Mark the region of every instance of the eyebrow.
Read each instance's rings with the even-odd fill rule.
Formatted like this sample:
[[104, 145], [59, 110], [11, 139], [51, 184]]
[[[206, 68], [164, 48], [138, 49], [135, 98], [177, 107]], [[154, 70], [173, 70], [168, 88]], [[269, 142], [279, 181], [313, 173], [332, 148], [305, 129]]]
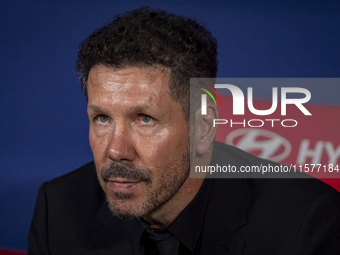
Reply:
[[88, 108], [89, 109], [92, 111], [97, 112], [102, 112], [103, 111], [100, 107], [93, 105], [89, 105]]
[[147, 111], [145, 110], [149, 109], [149, 106], [145, 105], [136, 105], [138, 106], [134, 106], [129, 109], [130, 112], [138, 112], [136, 113]]
[[[149, 109], [149, 106], [145, 105], [136, 105], [138, 106], [134, 106], [129, 108], [129, 112], [139, 113], [142, 112], [147, 111], [145, 110]], [[103, 109], [95, 105], [90, 105], [89, 104], [88, 109], [94, 112], [103, 112]]]

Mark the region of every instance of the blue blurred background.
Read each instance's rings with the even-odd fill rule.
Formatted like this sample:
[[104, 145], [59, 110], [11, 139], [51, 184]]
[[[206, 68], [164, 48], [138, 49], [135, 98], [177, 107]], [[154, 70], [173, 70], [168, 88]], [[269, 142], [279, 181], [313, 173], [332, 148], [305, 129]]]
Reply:
[[[305, 1], [220, 1], [216, 0], [204, 1], [186, 1], [182, 0], [160, 1], [103, 1], [86, 0], [60, 1], [0, 1], [0, 103], [1, 131], [0, 150], [0, 248], [27, 249], [26, 239], [38, 189], [43, 182], [68, 172], [93, 159], [88, 142], [88, 122], [86, 112], [86, 101], [81, 91], [79, 79], [74, 70], [78, 45], [97, 28], [109, 22], [116, 14], [147, 5], [194, 18], [207, 25], [218, 41], [219, 49], [219, 77], [340, 77], [340, 2], [335, 0]], [[313, 103], [339, 105], [340, 86], [335, 86], [326, 92], [321, 86], [310, 88]], [[271, 90], [254, 91], [256, 98], [271, 98]]]

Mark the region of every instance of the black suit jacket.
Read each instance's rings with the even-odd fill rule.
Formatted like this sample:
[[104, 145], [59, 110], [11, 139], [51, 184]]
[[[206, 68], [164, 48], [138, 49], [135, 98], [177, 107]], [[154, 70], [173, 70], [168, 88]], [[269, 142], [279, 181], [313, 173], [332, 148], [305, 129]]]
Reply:
[[[209, 254], [214, 255], [225, 254], [264, 255], [268, 254], [283, 255], [340, 254], [340, 195], [331, 187], [315, 179], [214, 179], [201, 235], [200, 254]], [[90, 163], [66, 175], [43, 184], [39, 191], [34, 216], [28, 238], [28, 254], [46, 254], [119, 255], [138, 254], [139, 240], [133, 239], [136, 229], [137, 220], [115, 218], [108, 209], [105, 201], [105, 197], [96, 177], [94, 163]], [[216, 143], [214, 150], [214, 157], [219, 165], [226, 165], [230, 164], [234, 166], [269, 163], [232, 147]]]

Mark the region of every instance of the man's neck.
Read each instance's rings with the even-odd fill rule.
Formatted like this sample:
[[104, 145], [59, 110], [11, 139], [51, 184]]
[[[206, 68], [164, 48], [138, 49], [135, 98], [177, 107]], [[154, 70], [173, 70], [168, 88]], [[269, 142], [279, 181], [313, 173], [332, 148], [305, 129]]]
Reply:
[[202, 185], [204, 179], [200, 178], [192, 178], [188, 177], [186, 181], [174, 196], [169, 200], [161, 206], [149, 214], [143, 217], [145, 221], [149, 223], [152, 228], [164, 229], [168, 227], [175, 219], [194, 198], [198, 192]]

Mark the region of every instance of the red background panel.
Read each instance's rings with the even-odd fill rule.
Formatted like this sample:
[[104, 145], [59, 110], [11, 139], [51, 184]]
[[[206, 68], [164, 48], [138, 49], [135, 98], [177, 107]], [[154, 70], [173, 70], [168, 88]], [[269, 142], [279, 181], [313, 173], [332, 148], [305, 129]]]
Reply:
[[26, 255], [27, 253], [23, 251], [6, 250], [0, 250], [0, 255]]
[[[285, 147], [282, 145], [267, 150], [272, 150], [270, 155], [263, 158], [268, 158], [289, 166], [311, 164], [321, 164], [320, 172], [316, 174], [316, 169], [310, 174], [322, 180], [340, 191], [340, 172], [335, 171], [328, 173], [328, 164], [340, 165], [340, 138], [339, 134], [340, 120], [340, 107], [336, 106], [315, 105], [303, 104], [312, 115], [311, 116], [305, 115], [294, 105], [287, 105], [287, 111], [285, 116], [281, 115], [280, 101], [275, 112], [267, 116], [261, 116], [255, 115], [249, 111], [245, 102], [245, 115], [233, 115], [231, 110], [232, 108], [232, 96], [221, 95], [222, 105], [218, 105], [219, 111], [219, 119], [226, 119], [229, 123], [218, 125], [216, 140], [225, 143], [229, 143], [239, 148], [242, 140], [245, 136], [249, 136], [251, 132], [257, 132], [255, 138], [247, 144], [243, 144], [243, 149], [257, 156], [261, 156], [265, 145], [272, 146], [271, 141], [275, 138], [287, 141], [291, 149], [286, 157], [279, 160], [275, 160], [274, 156], [278, 156], [285, 151]], [[260, 100], [254, 100], [253, 104], [255, 109], [262, 110], [270, 109], [272, 101]], [[296, 121], [286, 121], [282, 123], [287, 126], [293, 126], [297, 123], [296, 127], [285, 127], [281, 124], [283, 120], [287, 120], [292, 119]], [[324, 166], [326, 166], [326, 173], [320, 173]], [[269, 119], [275, 119], [280, 121], [265, 121]], [[234, 135], [237, 131], [238, 135]], [[234, 136], [234, 139], [229, 139]], [[248, 120], [255, 120], [250, 122]]]

